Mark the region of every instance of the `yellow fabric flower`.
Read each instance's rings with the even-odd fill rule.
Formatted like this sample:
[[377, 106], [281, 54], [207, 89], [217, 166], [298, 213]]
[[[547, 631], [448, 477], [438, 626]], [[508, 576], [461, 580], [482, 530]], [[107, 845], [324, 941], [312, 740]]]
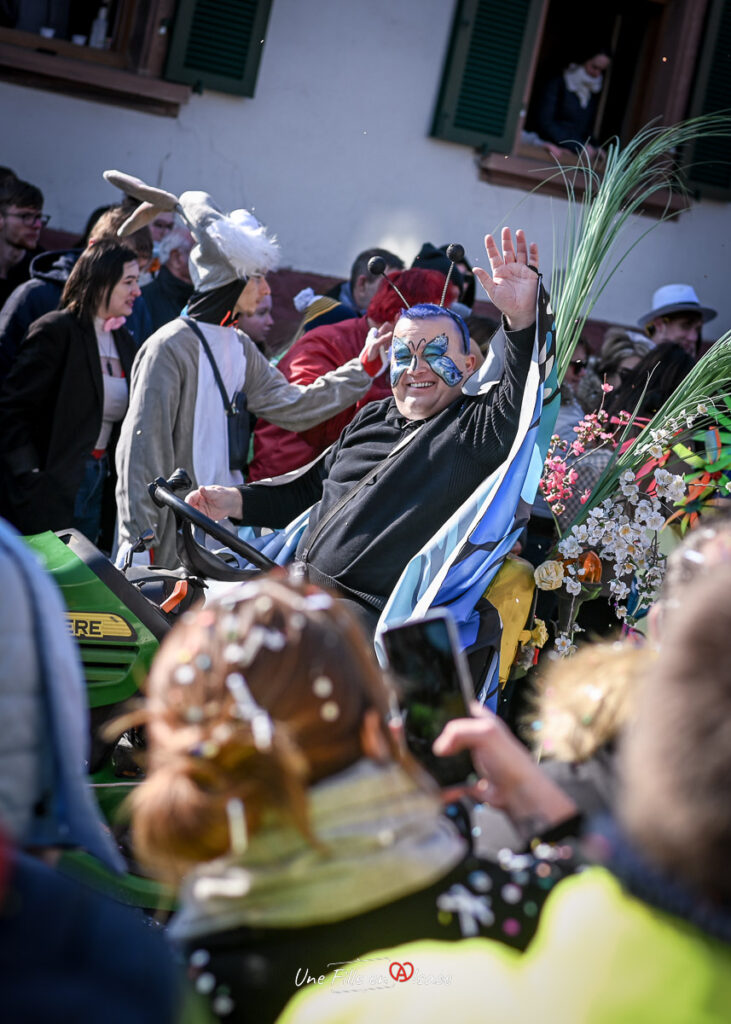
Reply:
[[534, 627], [530, 635], [531, 642], [535, 647], [542, 648], [547, 641], [549, 635], [545, 624], [542, 619], [536, 618], [534, 621]]

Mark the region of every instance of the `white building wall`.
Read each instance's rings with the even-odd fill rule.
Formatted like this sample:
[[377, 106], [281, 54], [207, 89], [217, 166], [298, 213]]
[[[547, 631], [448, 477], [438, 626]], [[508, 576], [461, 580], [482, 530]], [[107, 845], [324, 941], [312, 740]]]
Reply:
[[[327, 274], [347, 274], [353, 255], [369, 245], [386, 245], [410, 262], [423, 241], [461, 241], [473, 261], [482, 261], [482, 235], [506, 224], [525, 227], [542, 247], [544, 270], [550, 266], [554, 218], [560, 225], [564, 203], [480, 182], [472, 149], [427, 137], [449, 35], [453, 4], [442, 0], [274, 0], [254, 99], [242, 99], [212, 92], [192, 97], [176, 120], [0, 83], [0, 136], [4, 139], [2, 161], [43, 188], [54, 226], [77, 232], [94, 206], [114, 200], [117, 194], [100, 176], [105, 167], [119, 168], [173, 191], [202, 187], [224, 207], [248, 206], [280, 236], [285, 266]], [[718, 332], [731, 325], [731, 290], [728, 286], [727, 238], [731, 232], [731, 204], [703, 202], [676, 222], [659, 226], [634, 252], [597, 304], [595, 317], [631, 323], [649, 308], [651, 292], [662, 283], [689, 281], [695, 285], [703, 302], [719, 309]], [[642, 218], [632, 228], [638, 233], [653, 223]]]

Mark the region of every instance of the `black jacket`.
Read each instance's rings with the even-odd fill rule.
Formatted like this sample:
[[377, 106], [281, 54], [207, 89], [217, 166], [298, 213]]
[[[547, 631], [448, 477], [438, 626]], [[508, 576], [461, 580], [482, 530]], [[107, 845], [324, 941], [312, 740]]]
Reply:
[[30, 265], [30, 279], [21, 284], [13, 290], [0, 311], [0, 385], [8, 374], [27, 330], [35, 320], [58, 307], [64, 285], [81, 250], [43, 252], [35, 257]]
[[582, 107], [576, 94], [567, 89], [563, 74], [549, 80], [541, 94], [537, 120], [538, 131], [542, 138], [576, 152], [587, 142], [596, 143], [592, 136], [592, 131], [598, 108], [599, 94], [592, 94], [587, 107]]
[[[470, 854], [450, 872], [430, 886], [362, 914], [328, 923], [294, 928], [241, 928], [196, 938], [185, 944], [185, 951], [190, 960], [189, 972], [194, 980], [206, 973], [216, 980], [209, 997], [215, 1014], [219, 997], [226, 995], [225, 1012], [213, 1019], [238, 1024], [273, 1022], [299, 988], [339, 967], [340, 991], [356, 987], [349, 973], [386, 976], [377, 982], [381, 988], [398, 980], [398, 968], [389, 976], [390, 960], [368, 958], [369, 952], [418, 940], [458, 941], [468, 937], [490, 938], [523, 951], [536, 931], [539, 911], [554, 884], [575, 871], [579, 863], [574, 844], [563, 843], [560, 856], [544, 845], [535, 853], [516, 858], [509, 854], [504, 867]], [[360, 958], [366, 961], [360, 965], [350, 963]], [[421, 983], [418, 974], [413, 984]]]
[[[532, 352], [535, 327], [506, 335], [505, 369], [501, 382], [483, 397], [462, 397], [426, 421], [408, 421], [401, 416], [393, 398], [368, 404], [353, 418], [327, 456], [294, 481], [280, 486], [243, 485], [243, 521], [249, 525], [283, 527], [313, 503], [308, 526], [297, 548], [297, 558], [308, 563], [312, 581], [331, 586], [371, 607], [382, 608], [406, 564], [508, 454], [517, 429], [521, 399]], [[334, 516], [312, 544], [312, 535], [323, 516], [372, 468], [383, 461], [405, 434], [418, 428], [418, 435], [382, 467], [370, 483]]]
[[[85, 462], [92, 450], [101, 429], [103, 406], [103, 379], [95, 332], [92, 323], [83, 324], [69, 311], [54, 311], [42, 317], [32, 325], [0, 393], [0, 449], [4, 479], [2, 512], [23, 533], [66, 528], [72, 524], [75, 497], [81, 482]], [[125, 375], [129, 379], [136, 346], [127, 331], [121, 328], [113, 335]]]
[[142, 292], [152, 323], [152, 334], [165, 324], [179, 316], [193, 292], [193, 285], [177, 278], [168, 270], [166, 266], [162, 266], [154, 280], [142, 288]]

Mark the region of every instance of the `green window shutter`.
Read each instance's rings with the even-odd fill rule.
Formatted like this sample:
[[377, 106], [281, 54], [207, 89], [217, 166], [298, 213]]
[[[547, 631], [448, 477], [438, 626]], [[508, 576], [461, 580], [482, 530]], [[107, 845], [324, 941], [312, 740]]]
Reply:
[[164, 77], [168, 80], [190, 85], [198, 92], [204, 88], [238, 95], [253, 96], [262, 48], [272, 0], [179, 0], [169, 47]]
[[431, 132], [431, 136], [507, 154], [512, 150], [518, 124], [524, 87], [534, 49], [543, 2], [538, 0], [458, 0], [452, 32]]
[[[690, 112], [691, 117], [728, 109], [731, 103], [731, 0], [715, 0], [710, 9], [700, 57]], [[731, 200], [731, 139], [727, 136], [700, 140], [692, 147], [688, 156], [688, 181], [694, 190], [704, 197]]]

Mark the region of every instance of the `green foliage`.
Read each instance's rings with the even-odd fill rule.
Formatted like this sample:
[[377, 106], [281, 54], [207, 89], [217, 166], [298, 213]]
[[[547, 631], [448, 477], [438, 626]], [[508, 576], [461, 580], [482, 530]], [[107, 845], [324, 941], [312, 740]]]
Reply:
[[[669, 127], [649, 126], [641, 130], [623, 149], [616, 138], [607, 146], [605, 166], [599, 171], [593, 168], [586, 153], [582, 154], [578, 168], [559, 166], [555, 176], [562, 178], [567, 192], [568, 208], [561, 233], [562, 243], [554, 242], [551, 290], [557, 325], [557, 369], [559, 381], [563, 379], [576, 344], [597, 301], [610, 280], [635, 246], [661, 222], [678, 214], [669, 206], [670, 192], [686, 192], [676, 154], [699, 139], [715, 136], [731, 137], [731, 116], [725, 112], [694, 118]], [[649, 199], [668, 189], [668, 201], [662, 214], [633, 241], [621, 248], [629, 219], [641, 211]], [[583, 198], [577, 198], [577, 179], [584, 184]]]

